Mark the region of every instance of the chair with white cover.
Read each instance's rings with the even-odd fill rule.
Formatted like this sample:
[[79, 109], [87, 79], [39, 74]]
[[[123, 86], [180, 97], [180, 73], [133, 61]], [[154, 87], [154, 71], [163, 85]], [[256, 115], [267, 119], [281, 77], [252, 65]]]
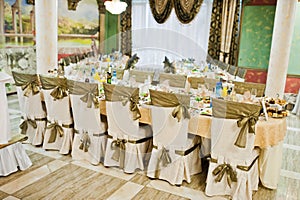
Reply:
[[52, 77], [44, 75], [40, 75], [40, 79], [42, 87], [42, 91], [47, 111], [47, 125], [44, 138], [43, 148], [47, 150], [58, 150], [62, 154], [66, 154], [70, 153], [72, 147], [73, 137], [73, 121], [70, 108], [70, 99], [67, 90], [67, 78]]
[[190, 82], [190, 87], [194, 89], [198, 89], [198, 85], [200, 84], [204, 84], [205, 82], [204, 77], [189, 77], [188, 80], [189, 84]]
[[252, 192], [258, 189], [259, 178], [258, 169], [258, 164], [257, 160], [259, 155], [259, 149], [254, 148], [255, 130], [255, 125], [261, 110], [261, 106], [252, 104], [240, 103], [213, 98], [212, 101], [213, 114], [211, 128], [211, 157], [207, 177], [207, 183], [205, 191], [206, 195], [210, 196], [217, 195], [230, 195], [234, 199], [252, 199]]
[[26, 136], [18, 134], [18, 135], [11, 136], [13, 137], [5, 144], [0, 144], [0, 176], [6, 176], [19, 170], [25, 170], [32, 166], [32, 163], [30, 159], [26, 153], [24, 146], [20, 142], [28, 138]]
[[192, 175], [202, 172], [200, 153], [201, 137], [188, 134], [188, 127], [190, 115], [189, 114], [188, 107], [190, 103], [190, 96], [151, 90], [150, 89], [152, 122], [153, 134], [153, 147], [147, 171], [147, 176], [151, 178], [156, 178], [167, 181], [173, 185], [181, 185], [184, 180], [190, 184]]
[[150, 76], [150, 80], [148, 81], [152, 82], [154, 76], [154, 72], [145, 71], [132, 69], [132, 70], [129, 71], [130, 77], [130, 78], [135, 77], [133, 78], [137, 81], [135, 82], [144, 83], [145, 81], [146, 79], [147, 81]]
[[235, 90], [237, 94], [244, 94], [244, 92], [248, 90], [251, 91], [252, 87], [253, 88], [257, 89], [257, 95], [255, 96], [259, 97], [263, 97], [265, 92], [266, 84], [259, 83], [255, 83], [245, 82], [234, 81], [233, 84], [234, 82], [234, 90]]
[[29, 139], [25, 142], [35, 145], [41, 145], [43, 142], [44, 135], [46, 123], [46, 111], [43, 107], [41, 94], [40, 91], [40, 85], [39, 80], [37, 74], [29, 74], [18, 72], [13, 71], [12, 74], [15, 82], [19, 103], [22, 114], [22, 118], [24, 121], [20, 124], [21, 133], [27, 135]]
[[139, 119], [141, 116], [138, 106], [139, 96], [139, 88], [134, 88], [116, 85], [104, 84], [104, 88], [106, 103], [106, 107], [108, 127], [108, 137], [105, 157], [104, 160], [104, 166], [116, 166], [123, 170], [126, 173], [132, 173], [139, 169], [144, 171], [147, 166], [148, 160], [147, 160], [150, 154], [152, 146], [152, 130], [150, 125], [139, 125]]
[[185, 88], [187, 77], [186, 75], [173, 74], [165, 73], [160, 73], [159, 76], [159, 82], [160, 84], [167, 80], [169, 81], [169, 86], [177, 88]]
[[73, 144], [71, 155], [73, 160], [85, 160], [89, 162], [94, 165], [98, 165], [104, 159], [106, 144], [106, 140], [107, 125], [106, 121], [103, 117], [101, 118], [98, 98], [99, 94], [98, 83], [88, 83], [68, 80], [68, 85], [72, 108], [73, 113], [75, 134]]

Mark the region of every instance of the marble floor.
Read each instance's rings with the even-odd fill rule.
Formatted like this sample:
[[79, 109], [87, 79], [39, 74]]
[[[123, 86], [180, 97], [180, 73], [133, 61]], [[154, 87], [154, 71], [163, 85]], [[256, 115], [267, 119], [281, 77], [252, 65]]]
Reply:
[[[12, 200], [19, 199], [120, 199], [124, 200], [129, 199], [188, 199], [197, 199], [201, 200], [210, 199], [228, 199], [228, 197], [208, 197], [204, 194], [206, 174], [205, 170], [200, 174], [194, 175], [190, 184], [185, 183], [181, 186], [171, 186], [168, 182], [157, 180], [151, 180], [146, 177], [143, 172], [138, 172], [134, 174], [126, 174], [115, 168], [107, 168], [102, 165], [94, 166], [86, 162], [72, 160], [71, 155], [61, 155], [54, 151], [45, 151], [41, 147], [37, 147], [27, 144], [23, 144], [33, 164], [30, 168], [24, 171], [19, 171], [6, 177], [0, 177], [0, 199]], [[253, 200], [293, 200], [300, 199], [300, 118], [296, 116], [292, 115], [287, 118], [288, 126], [288, 131], [284, 142], [283, 157], [283, 162], [280, 175], [280, 181], [277, 190], [270, 190], [260, 186], [258, 191], [253, 196]], [[20, 113], [16, 94], [8, 96], [10, 119], [12, 132], [17, 134], [20, 121]]]

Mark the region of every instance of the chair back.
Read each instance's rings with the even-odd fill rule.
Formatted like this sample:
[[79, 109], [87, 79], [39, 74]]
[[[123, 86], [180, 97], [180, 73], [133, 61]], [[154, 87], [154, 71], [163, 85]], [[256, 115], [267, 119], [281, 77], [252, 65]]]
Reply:
[[257, 83], [241, 82], [234, 81], [234, 89], [236, 92], [236, 93], [240, 94], [244, 94], [244, 92], [248, 90], [251, 91], [252, 87], [253, 88], [257, 89], [257, 95], [255, 96], [260, 97], [264, 96], [265, 89], [266, 85], [265, 84]]
[[198, 84], [204, 84], [205, 82], [205, 81], [204, 77], [189, 77], [188, 80], [190, 84], [191, 88], [198, 89]]
[[213, 115], [211, 127], [211, 141], [212, 151], [211, 153], [213, 158], [218, 159], [219, 156], [225, 159], [236, 160], [243, 160], [251, 155], [254, 148], [255, 130], [255, 125], [257, 121], [262, 107], [258, 105], [243, 103], [229, 101], [213, 98], [212, 101], [212, 113]]
[[64, 97], [68, 97], [68, 92], [67, 79], [65, 78], [55, 77], [51, 77], [44, 75], [40, 75], [40, 79], [42, 88], [44, 90], [51, 90], [51, 96], [55, 99], [63, 99]]
[[204, 83], [208, 85], [208, 89], [211, 90], [213, 90], [216, 86], [217, 82], [219, 82], [219, 80], [217, 79], [208, 78], [204, 78]]
[[12, 71], [13, 78], [17, 87], [21, 87], [21, 88], [23, 91], [23, 95], [29, 97], [27, 96], [33, 95], [31, 96], [38, 94], [40, 90], [39, 85], [40, 87], [39, 79], [37, 74], [31, 74], [23, 73]]
[[229, 65], [227, 69], [227, 72], [232, 75], [235, 76], [237, 72], [237, 67], [232, 65]]
[[75, 129], [77, 130], [81, 130], [98, 132], [102, 133], [106, 130], [102, 123], [101, 124], [100, 111], [98, 97], [99, 92], [98, 89], [98, 84], [81, 82], [70, 80], [67, 81], [68, 85], [70, 98], [74, 121]]
[[65, 78], [53, 77], [49, 77], [44, 75], [40, 75], [40, 79], [42, 87], [42, 90], [46, 107], [47, 111], [47, 116], [48, 120], [53, 121], [58, 121], [61, 123], [66, 124], [70, 124], [72, 123], [72, 119], [70, 110], [71, 106], [70, 105], [70, 101], [67, 90], [67, 79]]
[[12, 74], [15, 82], [18, 95], [18, 98], [21, 110], [23, 114], [32, 119], [37, 118], [43, 118], [46, 116], [46, 112], [44, 108], [43, 108], [41, 96], [40, 91], [40, 87], [39, 78], [37, 74], [30, 74], [17, 72], [13, 71]]
[[169, 80], [169, 84], [171, 87], [184, 88], [186, 83], [187, 77], [186, 75], [171, 74], [167, 73], [160, 73], [159, 78], [159, 83], [161, 83], [165, 81], [165, 80]]
[[129, 75], [130, 73], [130, 77], [136, 76], [135, 77], [136, 82], [143, 83], [144, 83], [144, 81], [148, 79], [148, 77], [149, 75], [151, 79], [150, 81], [152, 82], [154, 76], [154, 72], [145, 71], [137, 70], [130, 70]]
[[237, 69], [236, 77], [237, 76], [243, 79], [245, 78], [247, 71], [247, 69], [239, 67]]
[[187, 145], [188, 137], [188, 125], [190, 116], [189, 115], [187, 107], [189, 106], [190, 97], [187, 95], [176, 94], [152, 90], [150, 90], [151, 104], [152, 127], [153, 131], [153, 142], [155, 146], [162, 147], [172, 146], [176, 149], [185, 149]]
[[141, 116], [138, 106], [139, 94], [139, 88], [134, 88], [123, 86], [117, 85], [113, 85], [104, 83], [104, 88], [106, 104], [106, 109], [108, 125], [108, 132], [111, 136], [119, 138], [128, 139], [123, 137], [135, 138], [139, 138], [146, 137], [143, 135], [139, 135], [139, 122], [138, 120]]

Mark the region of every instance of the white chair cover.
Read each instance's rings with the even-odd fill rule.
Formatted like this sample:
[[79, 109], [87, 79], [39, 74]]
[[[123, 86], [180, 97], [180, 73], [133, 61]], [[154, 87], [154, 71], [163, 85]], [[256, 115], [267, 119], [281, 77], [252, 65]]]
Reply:
[[[48, 77], [40, 75], [40, 79], [42, 84], [42, 92], [44, 96], [44, 99], [47, 111], [47, 122], [48, 120], [47, 126], [44, 137], [43, 148], [47, 150], [58, 150], [62, 154], [69, 154], [72, 147], [73, 137], [73, 120], [71, 115], [70, 104], [70, 100], [68, 95], [66, 91], [67, 89], [67, 83], [65, 78]], [[53, 93], [58, 88], [60, 88], [61, 92]], [[62, 129], [61, 133], [57, 130], [59, 125]], [[65, 94], [60, 96], [59, 97], [58, 93]], [[58, 96], [53, 95], [57, 94]], [[51, 139], [54, 137], [54, 140]], [[56, 131], [53, 130], [56, 129]]]
[[70, 95], [72, 110], [73, 111], [74, 125], [75, 132], [71, 155], [73, 160], [86, 160], [92, 164], [97, 165], [103, 161], [105, 153], [107, 136], [106, 138], [107, 126], [107, 122], [101, 119], [100, 113], [100, 109], [93, 105], [89, 108], [87, 107], [87, 103], [81, 100], [83, 94], [80, 94], [77, 89], [79, 88], [83, 89], [87, 89], [89, 86], [98, 88], [97, 84], [84, 83], [73, 81], [67, 81], [70, 89]]
[[[240, 135], [241, 127], [238, 127], [237, 123], [238, 119], [226, 118], [226, 112], [230, 112], [231, 109], [236, 109], [236, 107], [231, 107], [234, 102], [229, 103], [223, 100], [213, 99], [213, 115], [211, 127], [211, 158], [208, 171], [206, 188], [205, 192], [207, 196], [220, 195], [228, 195], [232, 196], [232, 199], [252, 199], [252, 191], [258, 189], [258, 184], [259, 180], [257, 158], [258, 160], [259, 150], [254, 148], [254, 143], [255, 135], [248, 132], [248, 127], [246, 127], [245, 143], [245, 147], [239, 147], [240, 145], [237, 141]], [[260, 111], [260, 106], [251, 105], [250, 110], [247, 112], [255, 115]], [[216, 109], [224, 113], [224, 117], [216, 116]], [[221, 108], [217, 108], [220, 104], [216, 105], [217, 100], [223, 107]], [[246, 104], [239, 103], [238, 107], [246, 106]], [[242, 112], [247, 113], [246, 107]]]
[[[36, 74], [27, 74], [15, 72], [12, 72], [15, 81], [17, 92], [20, 108], [22, 115], [22, 123], [20, 126], [25, 123], [27, 124], [25, 130], [23, 127], [22, 133], [28, 135], [28, 140], [24, 142], [34, 145], [42, 145], [45, 131], [46, 119], [46, 112], [42, 104], [42, 97], [39, 91], [39, 86], [36, 87], [37, 93], [30, 91], [31, 83], [32, 81], [38, 85], [38, 78]], [[29, 120], [34, 122], [37, 125], [35, 126], [28, 122]]]
[[[200, 154], [199, 156], [200, 137], [188, 138], [188, 127], [189, 119], [182, 119], [179, 123], [176, 118], [173, 118], [172, 113], [175, 107], [160, 107], [152, 106], [151, 111], [152, 118], [153, 136], [153, 147], [151, 155], [147, 172], [147, 176], [151, 178], [157, 178], [168, 181], [171, 185], [181, 185], [184, 180], [189, 183], [191, 182], [191, 175], [193, 175], [202, 172]], [[163, 164], [160, 160], [160, 156], [164, 147], [167, 150], [170, 157], [171, 161], [167, 166], [163, 166]], [[175, 153], [175, 151], [181, 151], [183, 152], [193, 147], [198, 144], [197, 148], [187, 155], [183, 156]]]
[[18, 143], [15, 143], [0, 149], [0, 176], [6, 176], [10, 174], [19, 170], [25, 170], [29, 168], [32, 164], [32, 163], [26, 152], [24, 148], [20, 142], [16, 142]]
[[[172, 116], [175, 108], [177, 107], [167, 107], [167, 105], [163, 105], [165, 101], [173, 102], [179, 106], [181, 102], [179, 100], [171, 99], [172, 97], [176, 98], [174, 94], [150, 90], [150, 94], [153, 106], [151, 106], [152, 125], [153, 131], [153, 147], [147, 172], [147, 176], [151, 178], [156, 178], [168, 181], [171, 185], [181, 185], [184, 180], [190, 183], [192, 175], [202, 172], [200, 153], [200, 143], [201, 145], [200, 137], [196, 136], [192, 137], [188, 137], [188, 128], [189, 118], [181, 113], [177, 113], [182, 117]], [[180, 100], [182, 96], [189, 104], [189, 97], [184, 95], [177, 95]], [[184, 112], [183, 110], [178, 112]]]
[[[143, 170], [147, 167], [148, 159], [152, 146], [152, 128], [148, 125], [143, 125], [139, 126], [139, 122], [138, 119], [134, 119], [132, 111], [130, 109], [130, 99], [124, 106], [121, 100], [117, 101], [116, 99], [124, 92], [124, 95], [138, 95], [139, 88], [130, 88], [122, 86], [114, 86], [105, 84], [104, 87], [106, 98], [106, 107], [108, 126], [108, 137], [105, 157], [104, 162], [104, 166], [117, 166], [123, 169], [124, 172], [129, 173], [133, 173], [137, 169]], [[136, 97], [132, 97], [133, 99]]]

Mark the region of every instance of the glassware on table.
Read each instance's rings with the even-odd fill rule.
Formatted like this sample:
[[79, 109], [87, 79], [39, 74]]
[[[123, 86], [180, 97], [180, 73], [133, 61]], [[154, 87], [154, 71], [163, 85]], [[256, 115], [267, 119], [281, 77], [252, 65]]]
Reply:
[[251, 91], [251, 100], [254, 101], [257, 95], [257, 89], [256, 88], [252, 88]]

